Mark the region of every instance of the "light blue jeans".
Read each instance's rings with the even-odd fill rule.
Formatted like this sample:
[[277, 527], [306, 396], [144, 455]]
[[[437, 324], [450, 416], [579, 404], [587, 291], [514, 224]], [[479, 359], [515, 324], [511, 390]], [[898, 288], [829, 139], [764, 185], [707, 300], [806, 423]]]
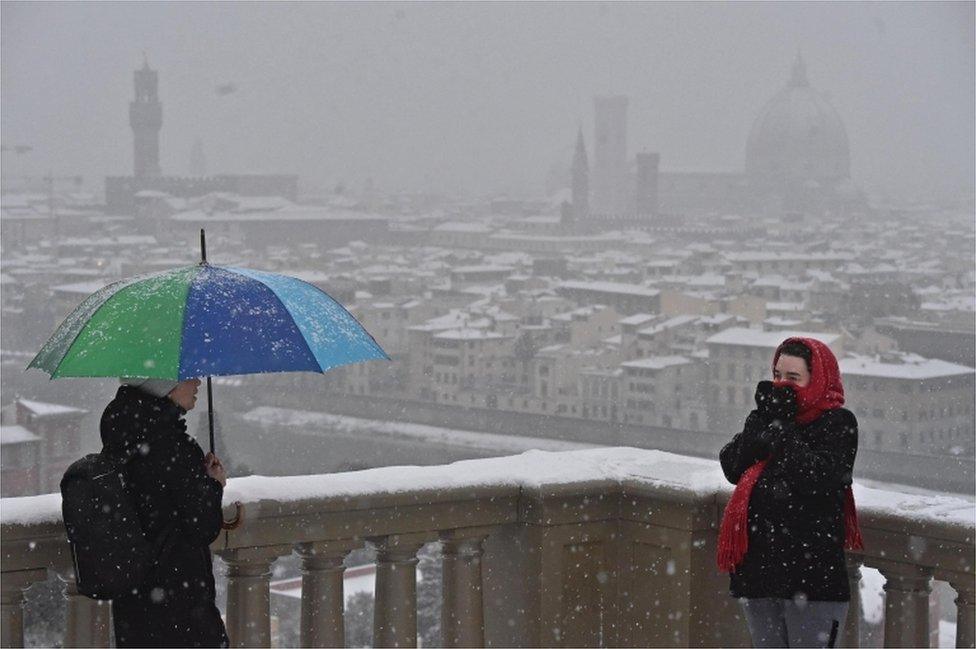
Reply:
[[754, 648], [840, 647], [849, 602], [815, 601], [798, 601], [774, 598], [741, 598], [740, 602], [743, 608]]

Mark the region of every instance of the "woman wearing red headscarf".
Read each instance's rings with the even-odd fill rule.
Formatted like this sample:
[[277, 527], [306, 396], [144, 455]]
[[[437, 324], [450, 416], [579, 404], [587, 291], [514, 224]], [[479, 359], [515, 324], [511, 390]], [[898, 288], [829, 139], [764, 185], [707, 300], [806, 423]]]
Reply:
[[851, 487], [857, 444], [857, 420], [844, 405], [844, 392], [836, 357], [825, 344], [810, 338], [789, 338], [777, 348], [773, 361], [773, 381], [760, 381], [755, 395], [757, 408], [748, 415], [743, 429], [720, 452], [721, 465], [728, 480], [737, 485], [723, 515], [718, 544], [718, 568], [731, 574], [731, 594], [741, 600], [754, 647], [838, 647], [850, 596], [844, 549], [862, 548]]

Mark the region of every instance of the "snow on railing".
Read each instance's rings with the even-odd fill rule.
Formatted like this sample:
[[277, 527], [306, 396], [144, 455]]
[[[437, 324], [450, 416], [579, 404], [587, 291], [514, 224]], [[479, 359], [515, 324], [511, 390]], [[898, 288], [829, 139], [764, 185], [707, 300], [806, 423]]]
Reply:
[[[732, 645], [748, 642], [735, 602], [727, 595], [728, 579], [715, 569], [716, 529], [730, 491], [717, 462], [650, 450], [616, 447], [559, 452], [531, 451], [514, 456], [462, 461], [447, 465], [387, 467], [329, 475], [233, 478], [225, 491], [225, 517], [232, 516], [235, 502], [244, 504], [244, 523], [239, 529], [223, 532], [212, 547], [228, 566], [227, 626], [235, 646], [269, 646], [269, 580], [274, 559], [295, 552], [302, 558], [302, 646], [341, 646], [344, 642], [342, 580], [344, 557], [365, 544], [377, 552], [374, 646], [416, 645], [416, 554], [425, 543], [440, 542], [443, 556], [442, 634], [445, 645]], [[885, 578], [885, 646], [928, 643], [928, 597], [932, 579], [948, 582], [957, 592], [957, 646], [972, 646], [974, 635], [974, 507], [962, 498], [905, 494], [855, 485], [866, 550], [849, 554], [849, 574], [855, 594], [861, 564], [879, 569]], [[68, 583], [68, 644], [108, 645], [108, 612], [75, 592], [60, 516], [60, 495], [1, 499], [2, 533], [3, 647], [22, 643], [22, 591], [54, 570]], [[855, 645], [861, 613], [855, 597], [846, 626], [847, 645]]]

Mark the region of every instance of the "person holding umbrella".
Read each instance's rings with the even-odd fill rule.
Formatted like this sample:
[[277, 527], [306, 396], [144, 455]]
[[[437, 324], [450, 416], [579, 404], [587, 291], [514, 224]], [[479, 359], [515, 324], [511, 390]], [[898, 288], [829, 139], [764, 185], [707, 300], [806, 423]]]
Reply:
[[[372, 360], [392, 360], [370, 334], [344, 307], [318, 287], [293, 277], [253, 269], [210, 265], [206, 259], [205, 233], [201, 230], [201, 263], [120, 280], [90, 295], [65, 318], [27, 367], [45, 371], [52, 377], [140, 377], [126, 380], [102, 417], [103, 452], [79, 460], [86, 467], [115, 466], [113, 453], [130, 462], [140, 521], [177, 560], [159, 564], [166, 575], [146, 590], [148, 598], [122, 605], [123, 617], [133, 623], [117, 627], [124, 643], [160, 642], [169, 646], [217, 646], [247, 633], [244, 625], [225, 629], [214, 617], [211, 559], [207, 547], [222, 527], [230, 532], [246, 522], [239, 502], [235, 520], [222, 523], [220, 508], [226, 474], [214, 451], [214, 413], [211, 377], [279, 372], [326, 372], [334, 368]], [[210, 452], [206, 457], [187, 433], [183, 416], [195, 405], [197, 388], [206, 377]], [[73, 490], [79, 497], [61, 500], [71, 548], [90, 539], [73, 536], [69, 520], [88, 505], [87, 492]], [[179, 621], [166, 627], [149, 620], [154, 610], [176, 611], [165, 618]], [[108, 562], [120, 579], [131, 573], [125, 567]], [[93, 517], [82, 514], [79, 525], [88, 525]], [[137, 629], [138, 624], [152, 626], [150, 630]]]
[[851, 488], [858, 435], [857, 418], [844, 407], [844, 392], [837, 360], [827, 345], [813, 338], [786, 339], [775, 351], [772, 366], [773, 381], [760, 381], [755, 396], [757, 407], [747, 416], [744, 427], [720, 452], [721, 465], [728, 480], [736, 486], [723, 514], [718, 543], [718, 567], [730, 573], [730, 593], [741, 601], [754, 647], [838, 647], [851, 594], [844, 549], [863, 549]]
[[210, 452], [205, 456], [198, 443], [186, 433], [185, 414], [195, 406], [200, 380], [126, 379], [104, 411], [100, 425], [104, 453], [121, 460], [129, 497], [134, 505], [147, 541], [160, 548], [155, 564], [140, 586], [128, 595], [113, 599], [113, 620], [117, 647], [226, 647], [230, 643], [216, 603], [212, 561], [209, 546], [220, 533], [222, 522], [221, 502], [227, 475], [219, 459]]

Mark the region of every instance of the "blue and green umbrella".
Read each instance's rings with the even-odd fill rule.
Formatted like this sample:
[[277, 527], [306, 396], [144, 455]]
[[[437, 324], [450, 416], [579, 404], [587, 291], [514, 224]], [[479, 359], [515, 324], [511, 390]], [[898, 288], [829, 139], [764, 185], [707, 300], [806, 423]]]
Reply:
[[68, 316], [28, 366], [46, 371], [53, 377], [146, 377], [181, 381], [194, 377], [296, 371], [321, 372], [344, 365], [374, 359], [389, 359], [378, 343], [346, 309], [319, 288], [293, 277], [249, 269], [202, 264], [118, 281], [92, 294]]
[[390, 359], [377, 342], [345, 308], [319, 288], [296, 278], [244, 268], [215, 266], [204, 263], [130, 278], [109, 285], [88, 297], [68, 316], [27, 367], [47, 371], [51, 377], [145, 377], [180, 381], [207, 376], [211, 421], [211, 447], [213, 451], [211, 376], [300, 371], [323, 373], [332, 368], [374, 359]]

